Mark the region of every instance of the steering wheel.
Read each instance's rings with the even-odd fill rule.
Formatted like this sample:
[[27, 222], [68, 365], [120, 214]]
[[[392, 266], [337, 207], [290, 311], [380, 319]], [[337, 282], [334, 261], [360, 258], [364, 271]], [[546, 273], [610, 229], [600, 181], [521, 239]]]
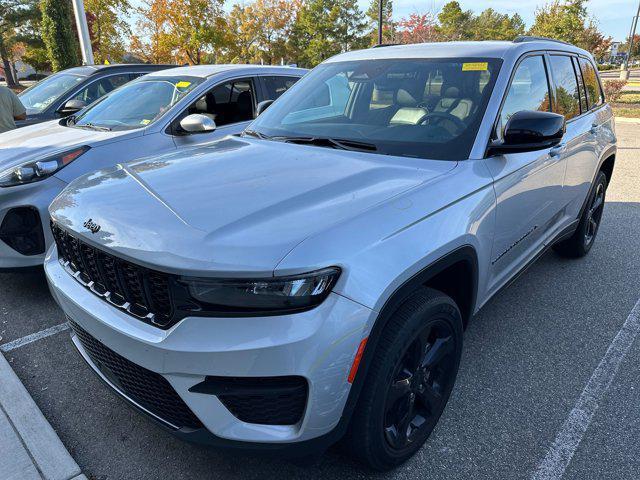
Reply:
[[458, 130], [465, 130], [467, 126], [463, 121], [454, 115], [446, 112], [431, 112], [422, 117], [418, 123], [421, 125], [427, 125], [432, 119], [436, 119], [437, 124], [448, 121], [454, 125]]

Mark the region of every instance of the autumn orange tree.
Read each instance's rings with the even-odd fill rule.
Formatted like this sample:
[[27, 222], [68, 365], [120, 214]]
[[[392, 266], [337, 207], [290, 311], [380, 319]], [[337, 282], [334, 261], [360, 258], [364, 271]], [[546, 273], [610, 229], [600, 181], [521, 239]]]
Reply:
[[226, 23], [222, 7], [225, 0], [144, 0], [137, 12], [139, 16], [136, 33], [131, 39], [130, 46], [132, 52], [144, 59], [153, 63], [165, 63], [172, 62], [179, 63], [200, 64], [209, 60], [209, 56], [221, 48], [226, 37]]

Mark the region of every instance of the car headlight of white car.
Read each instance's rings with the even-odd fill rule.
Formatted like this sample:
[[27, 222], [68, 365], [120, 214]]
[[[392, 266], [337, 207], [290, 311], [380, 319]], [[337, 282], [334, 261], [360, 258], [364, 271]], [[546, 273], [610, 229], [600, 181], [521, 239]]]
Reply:
[[78, 158], [89, 150], [90, 146], [82, 146], [39, 159], [26, 162], [0, 172], [0, 187], [8, 187], [31, 183], [42, 180], [54, 174], [61, 169]]
[[183, 278], [182, 282], [187, 285], [192, 299], [200, 303], [199, 309], [206, 312], [223, 316], [244, 316], [267, 315], [298, 312], [310, 309], [320, 304], [330, 293], [340, 274], [340, 268], [332, 267], [321, 270], [294, 276], [259, 279], [219, 279], [197, 278]]

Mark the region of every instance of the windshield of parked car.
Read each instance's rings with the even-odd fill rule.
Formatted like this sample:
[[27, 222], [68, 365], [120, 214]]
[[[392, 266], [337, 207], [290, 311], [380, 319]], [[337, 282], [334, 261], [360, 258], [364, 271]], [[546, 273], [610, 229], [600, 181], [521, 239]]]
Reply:
[[82, 128], [92, 128], [100, 130], [112, 130], [116, 131], [129, 130], [145, 127], [156, 121], [174, 105], [197, 86], [206, 79], [194, 77], [145, 76], [123, 86], [110, 93], [83, 111], [70, 122], [71, 126]]
[[27, 110], [27, 114], [32, 115], [37, 114], [42, 112], [54, 102], [77, 85], [86, 79], [85, 76], [66, 73], [57, 73], [46, 78], [19, 94], [19, 98]]
[[401, 156], [448, 160], [458, 160], [468, 158], [501, 64], [500, 59], [480, 58], [456, 58], [452, 59], [393, 59], [333, 62], [322, 64], [296, 84], [250, 126], [247, 134], [275, 140]]

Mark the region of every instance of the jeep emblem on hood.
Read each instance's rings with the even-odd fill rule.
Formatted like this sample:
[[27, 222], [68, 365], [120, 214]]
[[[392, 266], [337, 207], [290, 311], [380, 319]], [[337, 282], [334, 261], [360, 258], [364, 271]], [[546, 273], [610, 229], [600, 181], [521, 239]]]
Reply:
[[83, 223], [84, 227], [88, 229], [94, 234], [101, 230], [101, 226], [94, 222], [93, 221], [92, 219], [89, 219]]

